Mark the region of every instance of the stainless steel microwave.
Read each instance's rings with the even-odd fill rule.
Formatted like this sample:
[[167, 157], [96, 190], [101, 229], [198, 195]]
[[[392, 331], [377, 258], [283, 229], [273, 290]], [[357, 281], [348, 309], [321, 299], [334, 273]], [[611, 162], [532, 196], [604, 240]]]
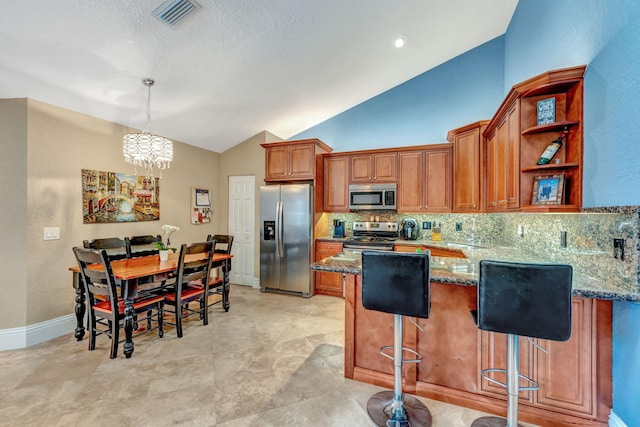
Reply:
[[387, 184], [366, 184], [362, 185], [356, 184], [349, 185], [349, 210], [396, 210], [396, 199], [397, 185], [392, 183]]

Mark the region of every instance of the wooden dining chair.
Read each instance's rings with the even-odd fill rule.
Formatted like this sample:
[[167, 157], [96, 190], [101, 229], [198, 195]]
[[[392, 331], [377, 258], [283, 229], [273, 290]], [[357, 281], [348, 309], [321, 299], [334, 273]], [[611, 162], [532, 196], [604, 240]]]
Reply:
[[[208, 324], [207, 310], [208, 306], [208, 287], [213, 251], [213, 242], [201, 242], [181, 246], [176, 280], [172, 285], [164, 288], [165, 305], [173, 308], [166, 311], [175, 313], [175, 323], [165, 322], [176, 326], [177, 337], [183, 337], [182, 323], [183, 319], [196, 314], [200, 316], [204, 326]], [[191, 307], [190, 302], [198, 301], [199, 305], [197, 309]]]
[[[231, 269], [231, 259], [226, 263], [216, 269], [220, 270], [215, 276], [211, 275], [209, 282], [209, 296], [216, 295], [221, 295], [224, 290], [223, 287], [224, 283], [223, 279], [224, 275], [229, 273]], [[216, 235], [207, 235], [207, 241], [211, 241], [214, 242], [214, 253], [232, 254], [231, 253], [234, 237], [233, 235], [226, 235], [216, 234]], [[222, 298], [218, 299], [212, 299], [209, 305], [209, 307], [222, 302]]]
[[106, 250], [108, 257], [110, 261], [127, 258], [127, 245], [125, 240], [115, 237], [110, 238], [102, 238], [91, 240], [83, 240], [83, 247], [87, 249], [102, 250]]
[[152, 245], [152, 243], [161, 242], [161, 235], [152, 236], [154, 235], [141, 235], [137, 236], [125, 237], [127, 258], [140, 257], [142, 256], [157, 255], [160, 251]]
[[[116, 283], [111, 267], [111, 262], [105, 249], [97, 250], [74, 247], [73, 250], [80, 269], [80, 273], [83, 280], [89, 308], [88, 312], [89, 346], [90, 351], [95, 349], [97, 335], [105, 334], [111, 338], [111, 347], [110, 358], [116, 358], [119, 342], [119, 332], [124, 322], [124, 301], [118, 297]], [[163, 337], [163, 296], [153, 295], [147, 297], [134, 300], [133, 306], [136, 322], [147, 320], [146, 332], [158, 329], [158, 336]], [[100, 264], [103, 268], [97, 269], [88, 267], [95, 264]], [[154, 316], [157, 320], [156, 327], [151, 326]], [[140, 313], [145, 313], [145, 317], [138, 317]]]

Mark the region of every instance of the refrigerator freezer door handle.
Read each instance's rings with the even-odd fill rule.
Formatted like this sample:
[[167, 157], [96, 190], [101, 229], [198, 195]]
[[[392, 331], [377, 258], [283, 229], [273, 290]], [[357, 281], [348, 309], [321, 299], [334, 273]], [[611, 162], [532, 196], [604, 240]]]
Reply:
[[279, 258], [284, 258], [283, 229], [283, 207], [282, 202], [277, 202], [276, 211], [276, 245]]

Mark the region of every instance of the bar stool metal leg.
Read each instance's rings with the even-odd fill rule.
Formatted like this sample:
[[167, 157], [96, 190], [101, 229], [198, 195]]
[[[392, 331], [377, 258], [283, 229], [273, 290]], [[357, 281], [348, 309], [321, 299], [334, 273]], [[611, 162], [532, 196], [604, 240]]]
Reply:
[[518, 426], [518, 401], [519, 387], [518, 383], [519, 377], [519, 368], [518, 364], [519, 360], [519, 351], [518, 336], [510, 333], [507, 337], [508, 340], [507, 345], [508, 358], [507, 363], [507, 389], [508, 395], [507, 418], [507, 427], [514, 427]]
[[402, 337], [403, 333], [402, 328], [403, 316], [398, 314], [394, 314], [394, 391], [383, 391], [375, 394], [367, 401], [367, 412], [372, 421], [379, 427], [430, 427], [432, 423], [432, 417], [427, 407], [417, 399], [412, 396], [403, 395], [402, 390], [402, 374], [403, 356]]
[[[473, 422], [471, 427], [523, 427], [518, 422], [518, 398], [519, 390], [531, 390], [538, 387], [527, 387], [519, 388], [519, 379], [520, 375], [518, 370], [519, 350], [518, 342], [519, 336], [512, 334], [507, 334], [507, 376], [506, 385], [508, 397], [507, 398], [507, 418], [491, 416], [480, 417]], [[530, 379], [523, 377], [529, 381]]]

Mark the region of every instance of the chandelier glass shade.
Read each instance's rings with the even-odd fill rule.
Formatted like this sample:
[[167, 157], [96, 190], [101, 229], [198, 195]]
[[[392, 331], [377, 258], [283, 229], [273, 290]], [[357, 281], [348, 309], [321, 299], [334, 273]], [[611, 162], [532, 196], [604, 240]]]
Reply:
[[150, 133], [151, 116], [150, 115], [150, 88], [154, 83], [154, 79], [146, 78], [141, 81], [148, 88], [147, 111], [148, 126], [146, 131], [135, 133], [128, 133], [123, 136], [123, 156], [125, 161], [135, 166], [144, 168], [146, 177], [153, 176], [153, 167], [161, 170], [168, 169], [173, 158], [173, 142], [167, 138]]

